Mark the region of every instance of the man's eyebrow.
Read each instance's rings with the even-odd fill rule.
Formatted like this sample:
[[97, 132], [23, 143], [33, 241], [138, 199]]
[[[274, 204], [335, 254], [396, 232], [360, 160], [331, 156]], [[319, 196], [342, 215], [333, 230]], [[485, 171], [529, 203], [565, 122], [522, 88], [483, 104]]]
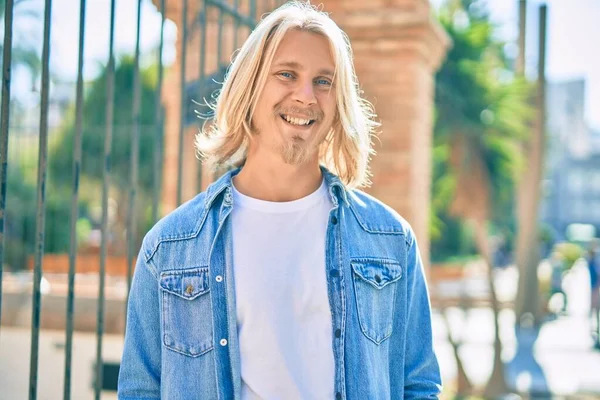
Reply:
[[[293, 61], [288, 61], [286, 62], [282, 62], [276, 63], [275, 62], [274, 67], [278, 68], [283, 67], [299, 70], [303, 70], [305, 69], [300, 63]], [[327, 68], [323, 68], [318, 71], [318, 75], [322, 75], [332, 77], [335, 75], [333, 71]]]

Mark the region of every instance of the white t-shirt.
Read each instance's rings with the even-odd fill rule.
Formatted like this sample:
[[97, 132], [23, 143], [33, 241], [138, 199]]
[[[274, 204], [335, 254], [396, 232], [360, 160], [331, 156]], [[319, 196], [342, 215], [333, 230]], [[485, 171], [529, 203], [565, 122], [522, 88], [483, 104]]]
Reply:
[[332, 344], [332, 319], [328, 298], [325, 265], [325, 248], [328, 219], [332, 205], [324, 181], [317, 191], [301, 199], [288, 202], [268, 202], [245, 196], [234, 189], [234, 205], [232, 213], [233, 257], [238, 329], [241, 358], [242, 400], [265, 399], [330, 399], [334, 397], [334, 362]]

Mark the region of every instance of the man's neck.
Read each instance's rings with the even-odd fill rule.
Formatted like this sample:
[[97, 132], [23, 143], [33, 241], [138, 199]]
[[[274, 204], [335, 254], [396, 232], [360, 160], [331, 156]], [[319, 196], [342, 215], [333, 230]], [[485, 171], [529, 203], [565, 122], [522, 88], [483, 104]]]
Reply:
[[233, 179], [234, 185], [239, 192], [247, 196], [261, 200], [277, 202], [293, 201], [304, 197], [316, 191], [321, 184], [323, 177], [317, 161], [301, 165], [291, 165], [283, 163], [276, 165], [261, 163], [249, 158], [245, 163], [241, 170]]

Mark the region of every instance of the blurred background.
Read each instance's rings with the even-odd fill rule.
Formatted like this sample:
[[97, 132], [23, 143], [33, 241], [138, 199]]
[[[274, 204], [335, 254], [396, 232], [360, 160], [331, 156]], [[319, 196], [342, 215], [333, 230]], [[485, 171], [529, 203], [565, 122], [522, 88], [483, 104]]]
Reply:
[[[433, 311], [434, 339], [444, 381], [444, 399], [543, 398], [600, 399], [600, 329], [598, 308], [600, 288], [600, 34], [600, 0], [324, 0], [324, 8], [351, 38], [358, 77], [366, 98], [373, 103], [382, 125], [372, 162], [373, 186], [364, 189], [396, 209], [415, 229], [426, 266]], [[0, 153], [0, 399], [116, 398], [116, 380], [123, 343], [126, 302], [136, 255], [144, 235], [157, 220], [197, 194], [222, 173], [202, 166], [193, 152], [193, 141], [223, 80], [229, 61], [262, 16], [284, 2], [276, 0], [0, 0], [3, 74]]]

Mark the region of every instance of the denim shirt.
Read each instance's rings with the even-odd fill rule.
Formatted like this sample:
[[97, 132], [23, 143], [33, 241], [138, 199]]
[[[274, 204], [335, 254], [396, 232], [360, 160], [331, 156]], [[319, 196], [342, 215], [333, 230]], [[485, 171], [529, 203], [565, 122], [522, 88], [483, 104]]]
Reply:
[[[232, 230], [230, 214], [233, 206], [232, 177], [238, 171], [230, 171], [193, 199], [179, 207], [156, 224], [145, 237], [138, 257], [129, 298], [125, 344], [119, 376], [118, 399], [240, 399], [241, 376], [232, 257]], [[325, 264], [333, 330], [332, 346], [335, 363], [334, 390], [336, 399], [437, 399], [441, 389], [440, 372], [432, 344], [430, 304], [421, 259], [413, 231], [407, 222], [389, 207], [359, 190], [348, 190], [335, 175], [321, 168], [333, 205], [327, 226]]]

